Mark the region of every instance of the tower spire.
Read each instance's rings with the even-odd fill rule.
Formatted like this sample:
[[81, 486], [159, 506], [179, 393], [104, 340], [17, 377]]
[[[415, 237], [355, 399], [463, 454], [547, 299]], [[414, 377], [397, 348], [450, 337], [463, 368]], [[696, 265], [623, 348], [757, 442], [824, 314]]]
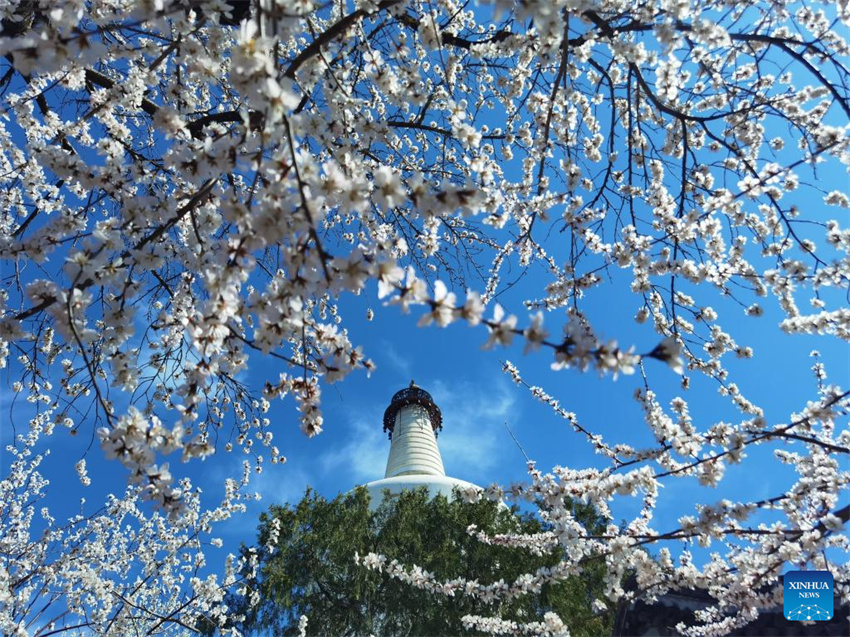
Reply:
[[410, 386], [397, 392], [385, 412], [383, 420], [383, 429], [388, 432], [391, 442], [391, 446], [385, 473], [385, 478], [407, 475], [427, 475], [446, 476], [436, 439], [437, 432], [442, 428], [442, 415], [430, 394], [411, 381]]

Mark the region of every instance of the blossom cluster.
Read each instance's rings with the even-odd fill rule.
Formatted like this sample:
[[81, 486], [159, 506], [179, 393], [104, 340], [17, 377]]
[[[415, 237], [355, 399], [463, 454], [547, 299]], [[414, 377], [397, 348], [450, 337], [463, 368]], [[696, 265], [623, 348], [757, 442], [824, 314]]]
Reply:
[[[43, 464], [52, 460], [50, 452], [35, 453], [43, 439], [49, 415], [32, 420], [28, 435], [20, 435], [6, 450], [12, 459], [9, 475], [0, 480], [0, 507], [6, 516], [0, 541], [0, 633], [19, 636], [47, 633], [122, 635], [139, 633], [168, 634], [179, 630], [191, 630], [204, 625], [224, 625], [229, 613], [225, 599], [257, 565], [230, 554], [222, 572], [203, 574], [205, 544], [221, 545], [213, 533], [214, 526], [245, 510], [247, 476], [226, 482], [224, 498], [214, 507], [202, 507], [200, 493], [187, 478], [180, 481], [183, 506], [166, 514], [152, 513], [144, 502], [145, 487], [131, 486], [121, 495], [110, 495], [102, 507], [93, 507], [81, 499], [79, 513], [65, 522], [55, 519], [41, 503], [46, 499], [49, 482], [43, 475]], [[40, 613], [32, 613], [36, 604]]]

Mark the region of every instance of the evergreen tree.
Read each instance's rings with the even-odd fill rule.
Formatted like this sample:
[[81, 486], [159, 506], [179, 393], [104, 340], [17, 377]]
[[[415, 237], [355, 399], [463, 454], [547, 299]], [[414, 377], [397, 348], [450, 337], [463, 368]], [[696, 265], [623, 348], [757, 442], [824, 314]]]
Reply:
[[[309, 489], [298, 505], [273, 506], [261, 516], [257, 547], [242, 547], [245, 553], [255, 550], [260, 563], [254, 598], [260, 601], [251, 609], [246, 601], [251, 595], [232, 598], [236, 612], [246, 617], [238, 627], [246, 633], [267, 632], [277, 635], [297, 635], [300, 616], [307, 615], [309, 635], [446, 635], [467, 634], [460, 621], [465, 614], [499, 614], [502, 618], [527, 622], [542, 617], [545, 612], [554, 611], [571, 627], [571, 634], [586, 637], [610, 634], [612, 614], [592, 612], [590, 603], [602, 593], [604, 567], [601, 563], [589, 563], [581, 576], [545, 586], [541, 593], [491, 605], [466, 596], [447, 597], [424, 592], [357, 565], [353, 555], [378, 552], [408, 565], [416, 564], [444, 579], [461, 577], [487, 583], [502, 580], [510, 582], [523, 573], [555, 565], [562, 557], [559, 550], [541, 557], [523, 550], [482, 543], [466, 532], [472, 523], [490, 534], [545, 531], [545, 526], [533, 518], [489, 501], [469, 503], [440, 496], [431, 499], [425, 490], [409, 491], [385, 500], [372, 512], [367, 491], [361, 488], [329, 501]], [[604, 526], [591, 507], [573, 504], [577, 516], [591, 533], [598, 533]]]

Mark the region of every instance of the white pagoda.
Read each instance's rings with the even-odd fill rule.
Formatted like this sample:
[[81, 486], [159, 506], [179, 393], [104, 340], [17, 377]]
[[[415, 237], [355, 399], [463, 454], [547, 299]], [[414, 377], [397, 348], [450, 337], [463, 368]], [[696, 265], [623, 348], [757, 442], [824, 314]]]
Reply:
[[456, 487], [462, 490], [479, 488], [469, 482], [446, 476], [440, 452], [437, 443], [437, 434], [442, 428], [442, 414], [429, 393], [411, 382], [410, 386], [397, 392], [385, 412], [383, 420], [383, 429], [388, 432], [391, 444], [384, 478], [364, 484], [370, 495], [372, 508], [377, 508], [382, 500], [386, 489], [392, 494], [399, 494], [402, 490], [426, 487], [432, 497], [442, 494], [450, 500]]

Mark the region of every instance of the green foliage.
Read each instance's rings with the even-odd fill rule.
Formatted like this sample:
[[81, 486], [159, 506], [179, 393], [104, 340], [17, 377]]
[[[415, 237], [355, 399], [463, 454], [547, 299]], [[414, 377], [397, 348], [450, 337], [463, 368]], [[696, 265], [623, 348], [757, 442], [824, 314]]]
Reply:
[[[483, 544], [465, 532], [471, 523], [491, 534], [520, 531], [531, 534], [545, 529], [538, 521], [487, 501], [470, 504], [438, 497], [431, 500], [425, 490], [405, 492], [396, 498], [386, 498], [378, 509], [370, 512], [368, 492], [362, 488], [329, 501], [309, 490], [297, 506], [273, 506], [261, 516], [257, 546], [243, 551], [255, 550], [259, 556], [258, 605], [249, 610], [243, 598], [235, 598], [232, 605], [247, 618], [237, 627], [249, 634], [297, 635], [299, 616], [307, 615], [309, 635], [466, 635], [460, 620], [466, 614], [497, 615], [510, 620], [531, 621], [553, 610], [570, 626], [572, 634], [584, 637], [611, 634], [612, 614], [593, 614], [589, 604], [602, 593], [603, 564], [589, 563], [582, 576], [544, 587], [541, 592], [506, 603], [489, 604], [466, 596], [447, 597], [422, 591], [354, 564], [354, 553], [378, 552], [407, 564], [416, 564], [444, 579], [462, 577], [488, 583], [502, 579], [511, 583], [520, 574], [557, 563], [560, 553], [538, 557], [524, 550]], [[603, 525], [590, 506], [575, 511], [590, 532], [599, 532]], [[279, 536], [275, 550], [266, 550], [274, 517], [279, 521]]]

